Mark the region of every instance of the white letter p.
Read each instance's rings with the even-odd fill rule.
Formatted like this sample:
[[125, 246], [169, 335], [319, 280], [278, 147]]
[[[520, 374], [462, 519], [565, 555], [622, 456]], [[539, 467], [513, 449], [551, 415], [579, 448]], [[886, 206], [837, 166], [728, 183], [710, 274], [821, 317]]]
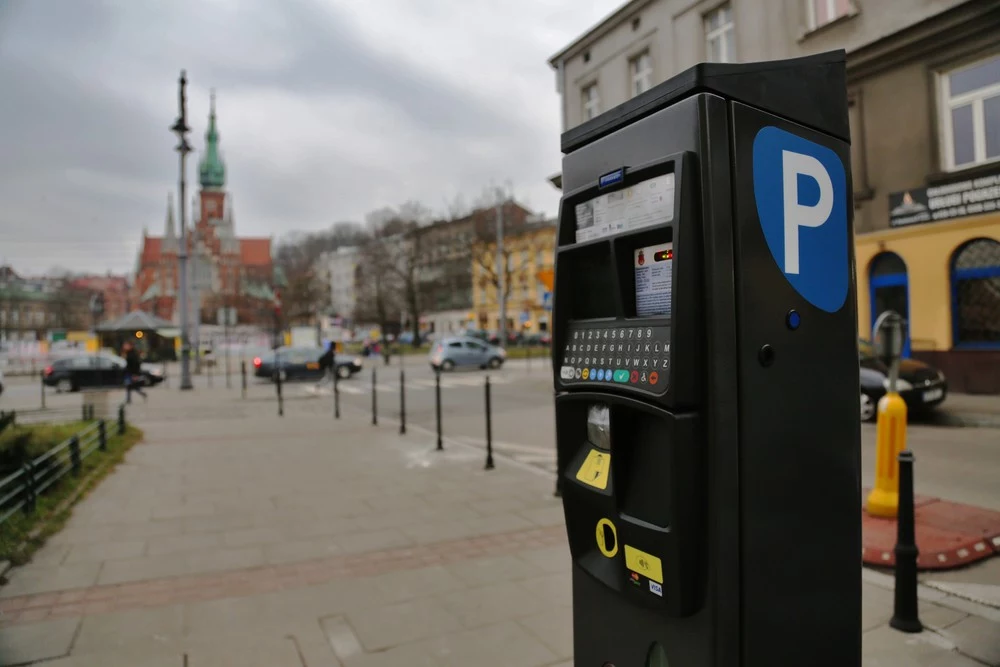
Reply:
[[[829, 174], [820, 161], [810, 155], [784, 150], [782, 154], [784, 221], [784, 273], [789, 274], [799, 274], [799, 227], [815, 228], [822, 225], [828, 220], [834, 203], [832, 182]], [[815, 205], [807, 206], [799, 204], [798, 179], [799, 174], [813, 178], [819, 186], [819, 199]]]

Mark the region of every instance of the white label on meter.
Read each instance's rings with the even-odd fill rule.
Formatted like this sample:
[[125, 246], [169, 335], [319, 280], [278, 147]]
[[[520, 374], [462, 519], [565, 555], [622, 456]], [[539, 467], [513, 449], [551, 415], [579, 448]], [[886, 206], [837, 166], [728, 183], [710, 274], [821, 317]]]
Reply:
[[581, 242], [668, 222], [673, 219], [675, 184], [674, 174], [670, 173], [646, 180], [623, 189], [607, 193], [576, 205], [576, 241]]

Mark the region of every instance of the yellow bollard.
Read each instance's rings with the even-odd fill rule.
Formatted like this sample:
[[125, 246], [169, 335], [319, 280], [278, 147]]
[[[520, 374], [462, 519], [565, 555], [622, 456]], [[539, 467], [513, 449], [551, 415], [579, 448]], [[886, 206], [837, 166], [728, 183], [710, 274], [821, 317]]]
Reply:
[[876, 448], [875, 483], [867, 501], [867, 510], [870, 515], [885, 518], [896, 518], [898, 510], [899, 492], [899, 453], [905, 449], [906, 443], [907, 411], [906, 404], [898, 393], [890, 392], [881, 398], [878, 405]]

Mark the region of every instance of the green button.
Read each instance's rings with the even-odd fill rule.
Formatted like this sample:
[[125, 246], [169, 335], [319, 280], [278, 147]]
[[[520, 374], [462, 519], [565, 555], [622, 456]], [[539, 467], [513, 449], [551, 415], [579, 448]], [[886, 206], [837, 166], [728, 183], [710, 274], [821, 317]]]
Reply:
[[619, 369], [614, 372], [613, 378], [615, 382], [622, 383], [628, 383], [630, 375], [628, 370]]

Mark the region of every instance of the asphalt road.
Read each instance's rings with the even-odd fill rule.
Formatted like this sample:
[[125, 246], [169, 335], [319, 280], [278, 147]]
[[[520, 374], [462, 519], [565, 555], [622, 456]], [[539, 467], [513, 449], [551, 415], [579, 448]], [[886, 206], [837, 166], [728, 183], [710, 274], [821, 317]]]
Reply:
[[[548, 358], [537, 358], [530, 360], [513, 360], [497, 371], [468, 370], [441, 374], [442, 428], [445, 437], [485, 448], [484, 385], [488, 375], [492, 384], [492, 432], [495, 451], [525, 463], [550, 471], [555, 471], [553, 393]], [[908, 446], [916, 455], [916, 488], [918, 493], [1000, 510], [1000, 429], [942, 427], [913, 424], [908, 428]], [[400, 358], [396, 356], [388, 367], [380, 361], [368, 364], [361, 374], [340, 383], [343, 410], [371, 412], [371, 369], [377, 372], [376, 391], [379, 415], [384, 419], [399, 419]], [[408, 424], [435, 431], [435, 376], [422, 356], [403, 359], [406, 376], [406, 414]], [[290, 411], [301, 409], [333, 411], [332, 388], [328, 385], [317, 390], [313, 383], [294, 382], [284, 388]], [[8, 378], [6, 391], [0, 398], [0, 410], [16, 409], [26, 414], [40, 406], [41, 398], [38, 379]], [[874, 476], [875, 426], [863, 424], [863, 485], [871, 485]], [[61, 395], [46, 391], [46, 407], [74, 416], [82, 411], [79, 394]], [[275, 394], [272, 384], [250, 378], [249, 397], [266, 405]], [[193, 379], [199, 389], [225, 390], [225, 376], [204, 374]], [[151, 406], [159, 392], [176, 391], [176, 369], [166, 385], [150, 389]], [[239, 392], [239, 374], [231, 377], [232, 392]]]

